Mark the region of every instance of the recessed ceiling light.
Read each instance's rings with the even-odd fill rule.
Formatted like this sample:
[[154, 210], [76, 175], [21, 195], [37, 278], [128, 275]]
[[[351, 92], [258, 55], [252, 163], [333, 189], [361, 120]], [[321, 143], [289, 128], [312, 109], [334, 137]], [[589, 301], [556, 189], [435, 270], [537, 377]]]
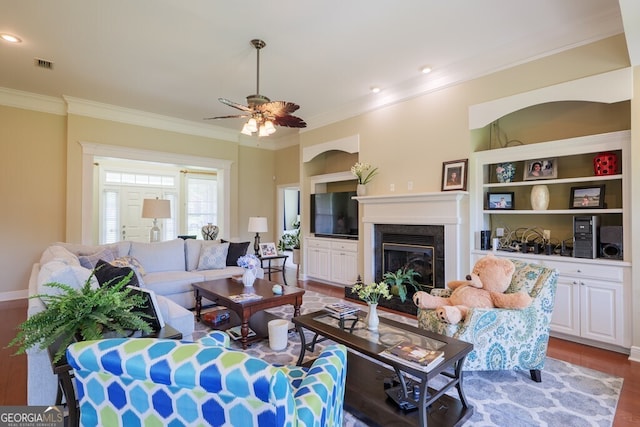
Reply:
[[12, 43], [20, 43], [22, 40], [19, 38], [13, 35], [6, 33], [2, 33], [0, 34], [0, 38], [1, 38], [6, 41]]
[[372, 93], [376, 94], [380, 92], [381, 90], [380, 88], [376, 86], [372, 86], [370, 89]]
[[432, 70], [433, 69], [429, 66], [425, 66], [421, 68], [421, 72], [425, 74], [429, 74]]

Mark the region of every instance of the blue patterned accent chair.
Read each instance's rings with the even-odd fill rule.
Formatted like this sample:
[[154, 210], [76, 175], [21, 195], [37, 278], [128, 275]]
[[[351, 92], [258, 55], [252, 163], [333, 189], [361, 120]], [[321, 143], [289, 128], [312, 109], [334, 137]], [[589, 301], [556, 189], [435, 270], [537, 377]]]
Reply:
[[[452, 325], [441, 321], [433, 310], [417, 309], [418, 327], [474, 344], [474, 350], [467, 356], [462, 370], [484, 371], [503, 370], [529, 370], [533, 381], [540, 382], [548, 345], [550, 324], [555, 299], [558, 271], [538, 264], [529, 264], [519, 260], [512, 260], [516, 268], [510, 285], [506, 293], [526, 290], [533, 300], [530, 306], [522, 310], [490, 308], [492, 309], [472, 308], [465, 319], [458, 324]], [[452, 290], [446, 289], [433, 289], [432, 294], [447, 297]]]
[[318, 357], [310, 368], [274, 365], [240, 351], [227, 348], [228, 338], [224, 333], [214, 332], [195, 343], [147, 338], [128, 339], [122, 338], [74, 343], [67, 349], [67, 358], [74, 371], [82, 426], [193, 426], [338, 426], [342, 425], [346, 370], [346, 348], [341, 345], [328, 346]]

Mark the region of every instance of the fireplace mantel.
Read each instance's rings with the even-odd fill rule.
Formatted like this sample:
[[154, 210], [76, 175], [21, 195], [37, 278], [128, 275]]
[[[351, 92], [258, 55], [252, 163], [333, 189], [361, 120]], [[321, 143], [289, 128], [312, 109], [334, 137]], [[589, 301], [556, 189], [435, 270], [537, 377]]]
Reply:
[[443, 225], [445, 229], [445, 282], [462, 278], [470, 271], [470, 241], [468, 192], [462, 191], [371, 196], [356, 197], [361, 207], [363, 228], [362, 235], [364, 263], [364, 275], [363, 280], [367, 283], [373, 281], [375, 276], [374, 255], [374, 228], [376, 224], [438, 225]]

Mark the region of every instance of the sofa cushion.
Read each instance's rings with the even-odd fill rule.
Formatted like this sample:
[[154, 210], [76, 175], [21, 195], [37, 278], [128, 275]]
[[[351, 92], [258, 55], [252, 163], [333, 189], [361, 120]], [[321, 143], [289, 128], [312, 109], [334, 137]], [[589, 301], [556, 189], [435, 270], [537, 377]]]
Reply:
[[[129, 267], [123, 267], [115, 266], [103, 260], [98, 260], [94, 272], [100, 286], [110, 286], [118, 284], [122, 279], [133, 271], [133, 269]], [[134, 286], [139, 286], [137, 277], [134, 273], [127, 284]]]
[[224, 269], [226, 266], [227, 253], [229, 248], [229, 243], [212, 243], [206, 242], [202, 244], [199, 260], [197, 270]]
[[[238, 266], [234, 267], [228, 266], [223, 269], [217, 269], [197, 271], [202, 275], [204, 281], [226, 278], [233, 276], [241, 276], [245, 272], [244, 268]], [[263, 271], [260, 268], [259, 271]]]
[[204, 241], [202, 240], [191, 239], [187, 239], [185, 242], [186, 271], [192, 271], [197, 269], [200, 256], [201, 247]]
[[40, 264], [43, 265], [48, 263], [52, 261], [59, 261], [69, 265], [81, 266], [78, 257], [64, 247], [59, 245], [53, 245], [46, 248], [41, 256], [40, 260]]
[[[229, 248], [226, 261], [226, 266], [237, 266], [237, 259], [241, 256], [247, 255], [247, 250], [251, 242], [247, 241], [248, 242], [239, 242], [237, 243], [233, 242], [229, 242]], [[224, 243], [226, 241], [220, 240]]]
[[185, 271], [185, 241], [180, 239], [154, 243], [131, 242], [130, 255], [136, 258], [143, 266], [147, 274], [157, 272]]
[[[57, 295], [63, 293], [59, 288], [44, 286], [49, 283], [61, 283], [69, 286], [75, 289], [80, 289], [91, 276], [92, 271], [83, 267], [74, 265], [69, 265], [60, 261], [51, 261], [41, 266], [38, 276], [37, 285], [38, 283], [38, 294], [43, 295]], [[98, 286], [97, 280], [92, 277], [92, 287]]]
[[[162, 295], [171, 296], [178, 293], [189, 292], [193, 295], [193, 290], [192, 283], [203, 282], [203, 275], [196, 272], [174, 271], [169, 272], [163, 272], [147, 273], [145, 276], [145, 287], [154, 291], [158, 295]], [[225, 271], [223, 270], [214, 270], [217, 271]]]
[[99, 251], [95, 253], [88, 255], [82, 255], [77, 258], [82, 266], [89, 269], [94, 269], [96, 266], [98, 261], [101, 259], [108, 262], [115, 260], [117, 254], [115, 254], [113, 248], [104, 248]]

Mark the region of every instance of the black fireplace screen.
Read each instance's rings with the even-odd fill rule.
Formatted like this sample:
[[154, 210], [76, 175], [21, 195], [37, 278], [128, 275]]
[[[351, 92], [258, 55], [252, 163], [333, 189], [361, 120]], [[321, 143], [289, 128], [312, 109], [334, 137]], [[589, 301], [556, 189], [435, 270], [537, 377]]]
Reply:
[[407, 270], [412, 269], [419, 274], [414, 280], [424, 288], [434, 288], [434, 267], [433, 263], [434, 251], [434, 247], [430, 246], [407, 244], [383, 243], [382, 247], [383, 251], [383, 259], [382, 272], [394, 272], [400, 269]]

